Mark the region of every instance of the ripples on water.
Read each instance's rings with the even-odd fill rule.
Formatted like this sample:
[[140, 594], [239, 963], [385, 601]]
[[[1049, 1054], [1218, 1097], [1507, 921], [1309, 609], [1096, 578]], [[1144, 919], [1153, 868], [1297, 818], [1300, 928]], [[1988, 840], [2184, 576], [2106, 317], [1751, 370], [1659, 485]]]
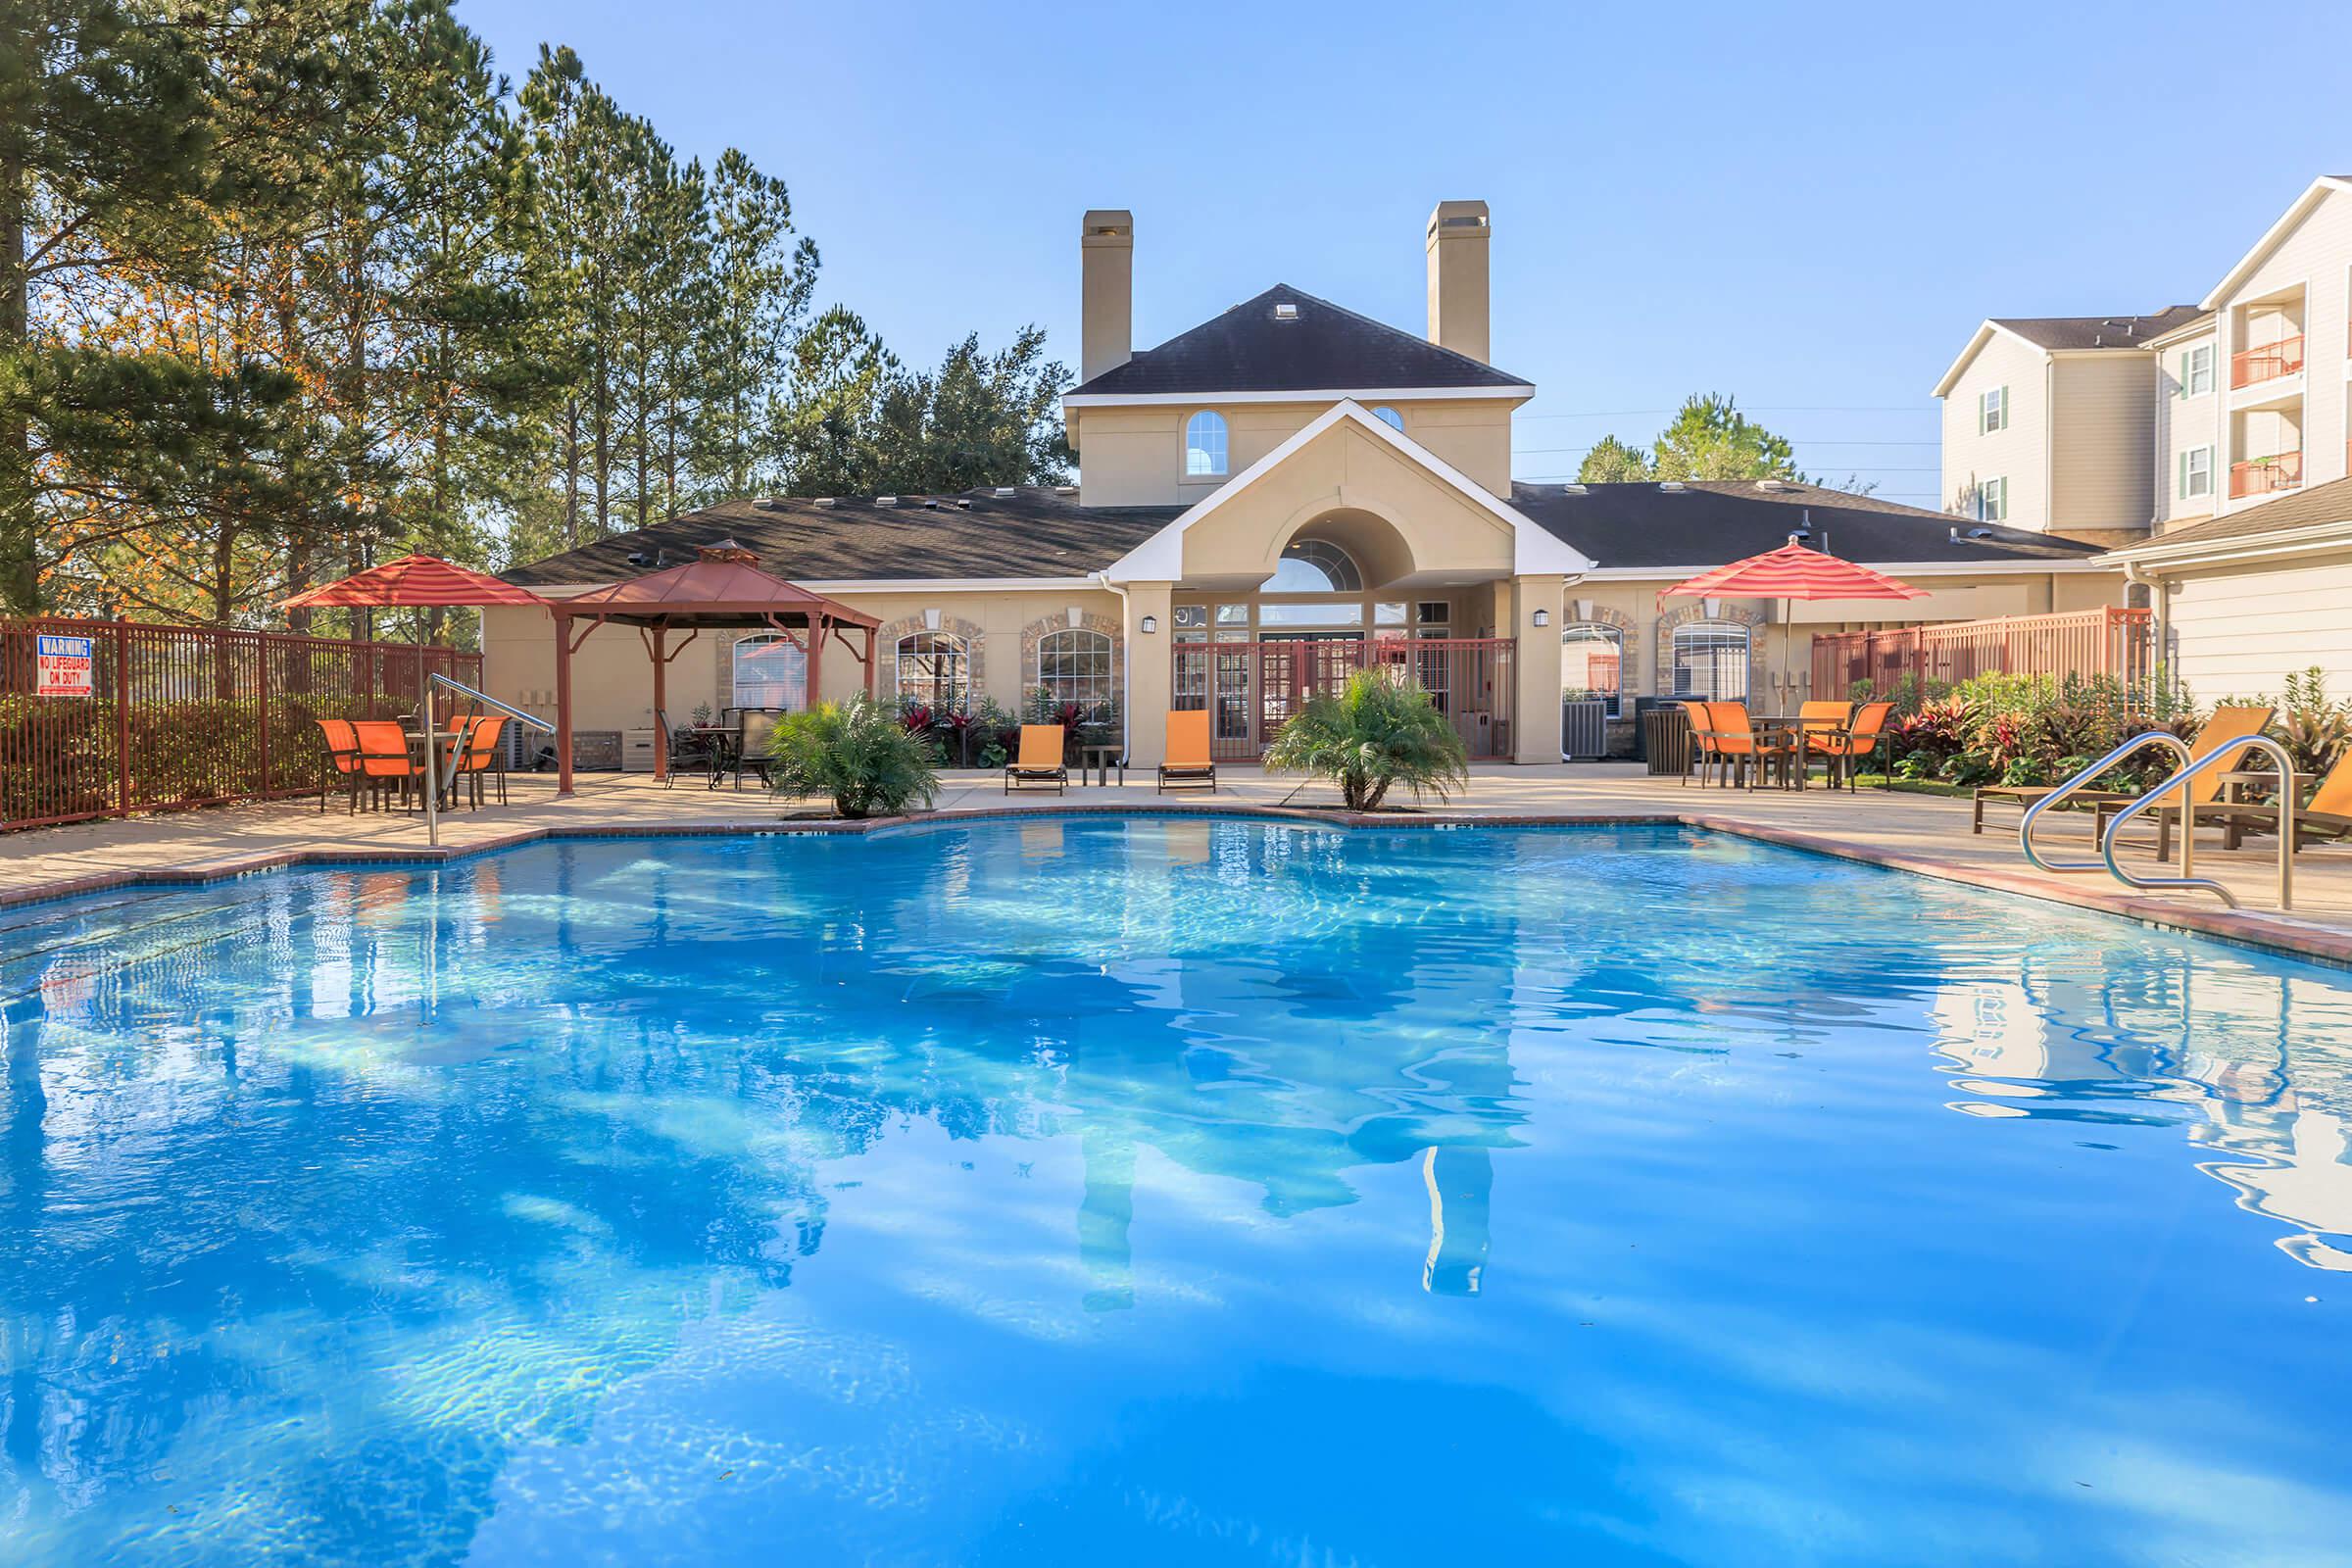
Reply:
[[0, 1560], [15, 1563], [1266, 1562], [2338, 1562], [2350, 1559], [2352, 994], [2345, 975], [2037, 905], [1671, 829], [1336, 833], [1160, 818], [1029, 821], [842, 840], [575, 841], [425, 872], [323, 871], [0, 913]]

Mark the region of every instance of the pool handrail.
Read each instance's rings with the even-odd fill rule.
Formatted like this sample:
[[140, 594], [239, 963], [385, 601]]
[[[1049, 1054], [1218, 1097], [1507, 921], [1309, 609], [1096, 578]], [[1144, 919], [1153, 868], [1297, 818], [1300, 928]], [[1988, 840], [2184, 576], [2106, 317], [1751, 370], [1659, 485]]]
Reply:
[[[2174, 750], [2184, 768], [2192, 761], [2189, 746], [2169, 731], [2148, 731], [2128, 739], [2027, 808], [2019, 826], [2020, 850], [2030, 864], [2042, 871], [2056, 873], [2087, 873], [2113, 868], [2104, 860], [2046, 860], [2033, 843], [2033, 832], [2041, 815], [2086, 786], [2127, 758], [2149, 746], [2164, 746]], [[2171, 787], [2177, 780], [2169, 780], [2154, 794]]]
[[439, 748], [432, 738], [436, 732], [431, 690], [437, 685], [462, 694], [523, 723], [554, 733], [556, 726], [546, 720], [506, 704], [435, 670], [430, 673], [420, 693], [420, 720], [424, 737], [424, 812], [429, 847], [439, 848], [439, 824], [438, 798], [441, 782], [437, 760]]
[[[2207, 769], [2238, 760], [2245, 749], [2263, 752], [2277, 767], [2280, 781], [2278, 815], [2278, 908], [2291, 910], [2296, 804], [2293, 759], [2283, 746], [2267, 736], [2257, 735], [2208, 753], [2124, 808], [2111, 820], [2101, 846], [2105, 868], [2126, 884], [2138, 890], [2191, 888], [2214, 892], [2232, 909], [2240, 907], [2237, 898], [2218, 881], [2193, 875], [2193, 850], [2195, 811], [2185, 785]], [[2117, 859], [2121, 829], [2128, 821], [2155, 806], [2177, 787], [2180, 793], [2181, 832], [2180, 875], [2174, 877], [2141, 877], [2126, 871]]]
[[555, 732], [557, 727], [554, 723], [491, 697], [436, 670], [428, 676], [430, 683], [464, 695], [509, 717], [551, 733]]

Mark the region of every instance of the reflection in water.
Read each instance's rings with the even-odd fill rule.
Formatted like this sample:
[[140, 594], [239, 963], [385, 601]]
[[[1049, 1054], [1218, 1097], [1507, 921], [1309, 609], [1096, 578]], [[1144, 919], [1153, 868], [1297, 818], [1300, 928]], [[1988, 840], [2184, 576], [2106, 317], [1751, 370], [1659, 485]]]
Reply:
[[[1360, 835], [1182, 819], [1049, 821], [842, 840], [575, 843], [423, 873], [327, 872], [0, 914], [0, 1548], [8, 1562], [744, 1560], [789, 1516], [806, 1561], [1570, 1559], [2086, 1560], [2120, 1519], [2179, 1556], [2261, 1555], [2347, 1519], [2338, 1478], [2295, 1446], [2352, 1426], [2326, 1390], [2260, 1373], [2323, 1355], [2329, 1310], [2290, 1281], [2352, 1257], [2352, 1004], [2337, 976], [2075, 915], [1674, 830]], [[2146, 1450], [2169, 1476], [2224, 1465], [2298, 1497], [2291, 1519], [2174, 1515], [2179, 1490], [2103, 1475], [2104, 1521], [2051, 1510], [2028, 1464], [1966, 1461], [2055, 1442], [2063, 1426], [2089, 1451]], [[2178, 1195], [2227, 1182], [2261, 1222]], [[2026, 1522], [2029, 1545], [1985, 1536], [1975, 1507]], [[2222, 1340], [2248, 1348], [2226, 1379], [2201, 1352]], [[2091, 1385], [2065, 1370], [2082, 1345], [2101, 1346]], [[2085, 1388], [2055, 1426], [2043, 1393]], [[1423, 1499], [1372, 1519], [1362, 1495]], [[2253, 1225], [2293, 1226], [2281, 1258]]]

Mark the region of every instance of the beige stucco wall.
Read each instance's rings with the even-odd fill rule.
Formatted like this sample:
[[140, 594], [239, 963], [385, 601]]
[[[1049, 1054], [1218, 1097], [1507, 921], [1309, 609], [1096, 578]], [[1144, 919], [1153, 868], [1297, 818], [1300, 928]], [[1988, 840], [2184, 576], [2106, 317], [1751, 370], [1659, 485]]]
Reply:
[[2168, 612], [2175, 665], [2194, 695], [2205, 703], [2227, 696], [2277, 695], [2288, 673], [2316, 665], [2326, 671], [2332, 691], [2352, 691], [2352, 549], [2338, 554], [2260, 566], [2212, 567], [2172, 579]]
[[2111, 544], [2113, 534], [2144, 532], [2151, 521], [2156, 367], [2146, 350], [2124, 353], [2060, 354], [2051, 361], [2050, 530], [2070, 535], [2090, 535]]
[[[2347, 411], [2347, 351], [2352, 331], [2352, 193], [2330, 190], [2221, 302], [2221, 376], [2227, 390], [2230, 356], [2273, 337], [2272, 311], [2251, 303], [2300, 289], [2306, 367], [2297, 427], [2303, 442], [2305, 486], [2346, 476]], [[2225, 420], [2221, 467], [2269, 449], [2262, 445], [2278, 428]], [[2237, 400], [2260, 392], [2252, 387]], [[2233, 510], [2225, 497], [2223, 511]]]
[[[2211, 516], [2227, 482], [2227, 472], [2220, 465], [2218, 422], [2228, 370], [2218, 352], [2218, 333], [2208, 330], [2167, 345], [2159, 351], [2153, 416], [2154, 442], [2152, 514], [2160, 529]], [[2206, 496], [2190, 498], [2180, 495], [2180, 455], [2199, 447], [2214, 447], [2215, 467], [2212, 488]], [[2199, 346], [2215, 349], [2212, 389], [2191, 397], [2185, 391], [2186, 357]]]
[[[1941, 424], [1941, 497], [1946, 511], [1974, 517], [1977, 486], [1983, 479], [1998, 477], [2007, 480], [2008, 525], [2032, 529], [2046, 529], [2050, 517], [2047, 490], [2049, 412], [2046, 378], [2047, 357], [2038, 349], [1997, 328], [1943, 398]], [[1982, 434], [1978, 430], [1982, 395], [1996, 385], [2008, 388], [2009, 418], [2005, 429]]]
[[[1209, 495], [1330, 409], [1330, 402], [1220, 404], [1206, 400], [1200, 404], [1093, 407], [1071, 411], [1071, 436], [1079, 448], [1081, 503], [1088, 506], [1188, 506]], [[1404, 418], [1405, 434], [1499, 497], [1508, 498], [1511, 458], [1510, 413], [1520, 399], [1409, 400], [1388, 403]], [[1224, 416], [1228, 426], [1228, 472], [1225, 476], [1192, 477], [1185, 474], [1185, 425], [1192, 416], [1207, 408]]]

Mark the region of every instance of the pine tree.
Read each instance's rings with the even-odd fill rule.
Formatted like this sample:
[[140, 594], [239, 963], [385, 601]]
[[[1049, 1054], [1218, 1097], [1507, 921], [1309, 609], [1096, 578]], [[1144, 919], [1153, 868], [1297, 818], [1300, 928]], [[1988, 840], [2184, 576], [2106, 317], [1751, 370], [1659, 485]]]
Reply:
[[805, 237], [794, 243], [789, 196], [783, 181], [762, 174], [741, 151], [729, 147], [718, 160], [711, 179], [710, 258], [695, 300], [701, 323], [693, 368], [699, 395], [690, 442], [700, 500], [715, 501], [752, 495], [760, 475], [783, 458], [783, 433], [778, 415], [795, 341], [803, 330], [818, 268], [816, 247]]

